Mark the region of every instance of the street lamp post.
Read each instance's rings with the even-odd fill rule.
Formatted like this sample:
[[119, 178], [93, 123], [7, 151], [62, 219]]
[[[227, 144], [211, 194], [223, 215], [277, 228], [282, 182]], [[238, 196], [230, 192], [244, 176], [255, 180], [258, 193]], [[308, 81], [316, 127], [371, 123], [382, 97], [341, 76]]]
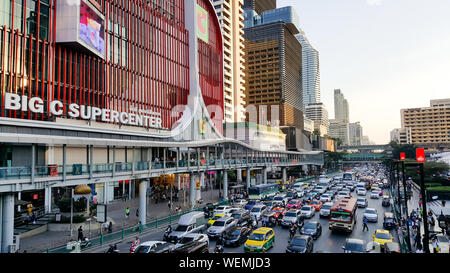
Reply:
[[[405, 165], [404, 161], [401, 161], [402, 165], [402, 175], [404, 195], [405, 211], [406, 218], [404, 219], [408, 219], [408, 210], [406, 194], [407, 194], [406, 189], [405, 169]], [[409, 226], [409, 222], [408, 220], [407, 227], [407, 242], [410, 253], [411, 251], [410, 232]]]
[[70, 235], [72, 239], [73, 231], [73, 202], [74, 190], [72, 187], [71, 192], [71, 210], [70, 225]]

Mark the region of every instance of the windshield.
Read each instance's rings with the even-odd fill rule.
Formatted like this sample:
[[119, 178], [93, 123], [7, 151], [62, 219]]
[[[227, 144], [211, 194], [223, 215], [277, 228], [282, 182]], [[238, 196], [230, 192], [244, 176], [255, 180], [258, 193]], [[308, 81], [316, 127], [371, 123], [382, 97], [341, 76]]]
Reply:
[[303, 207], [300, 209], [303, 211], [310, 211], [311, 209], [311, 207], [305, 207], [307, 206]]
[[138, 246], [136, 250], [135, 249], [135, 253], [147, 253], [150, 247], [148, 246]]
[[283, 200], [283, 197], [276, 197], [273, 199], [279, 201]]
[[370, 214], [376, 214], [376, 211], [375, 210], [371, 210], [367, 209], [366, 211], [365, 209], [365, 213]]
[[287, 204], [293, 204], [294, 205], [298, 203], [298, 201], [296, 200], [292, 200]]
[[255, 205], [256, 203], [256, 201], [252, 201], [252, 200], [248, 202], [247, 205]]
[[304, 228], [307, 229], [316, 229], [316, 224], [314, 223], [305, 223]]
[[187, 225], [178, 225], [176, 229], [175, 230], [175, 231], [179, 231], [184, 232], [182, 231], [187, 231], [187, 230], [189, 226]]
[[249, 238], [249, 240], [258, 241], [263, 241], [264, 239], [264, 234], [257, 233], [253, 233]]
[[324, 205], [323, 204], [322, 209], [328, 210], [331, 209], [332, 206], [330, 205]]
[[178, 242], [181, 244], [186, 244], [191, 242], [195, 239], [192, 237], [184, 237]]
[[377, 240], [378, 239], [390, 240], [390, 235], [386, 233], [377, 233], [376, 236]]
[[338, 221], [346, 222], [350, 222], [351, 221], [351, 217], [350, 213], [346, 212], [341, 212], [333, 211], [331, 214], [331, 220]]
[[236, 237], [240, 235], [240, 231], [241, 230], [238, 229], [234, 230], [231, 234], [232, 237]]
[[252, 208], [251, 212], [260, 212], [261, 210], [261, 208], [259, 207], [255, 207], [253, 208]]
[[214, 222], [213, 226], [225, 226], [225, 222], [223, 221], [218, 221]]
[[222, 217], [223, 216], [215, 216], [211, 219], [214, 220], [216, 220]]
[[223, 209], [225, 208], [220, 206], [215, 209], [217, 210], [225, 210]]
[[240, 219], [242, 215], [240, 214], [233, 214], [232, 217], [236, 219]]
[[357, 199], [358, 202], [362, 202], [365, 203], [365, 199]]
[[347, 251], [356, 252], [365, 252], [365, 250], [363, 244], [355, 243], [347, 243], [345, 247], [346, 252]]
[[285, 217], [296, 217], [297, 216], [295, 212], [287, 212], [285, 215]]
[[320, 203], [317, 201], [312, 201], [311, 204], [313, 205], [317, 205]]
[[306, 246], [306, 241], [305, 239], [295, 238], [289, 243], [292, 245], [293, 245], [297, 246], [302, 247]]

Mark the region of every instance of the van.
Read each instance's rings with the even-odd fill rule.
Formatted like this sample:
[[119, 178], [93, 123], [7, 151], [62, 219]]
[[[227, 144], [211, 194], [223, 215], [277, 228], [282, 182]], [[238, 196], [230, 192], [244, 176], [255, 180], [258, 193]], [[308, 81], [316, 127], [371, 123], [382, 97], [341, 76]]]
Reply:
[[192, 233], [201, 233], [206, 230], [206, 224], [209, 219], [205, 219], [203, 212], [195, 211], [181, 216], [178, 222], [178, 226], [170, 233], [168, 237], [168, 241], [173, 243], [177, 243], [179, 239], [180, 239], [187, 234]]

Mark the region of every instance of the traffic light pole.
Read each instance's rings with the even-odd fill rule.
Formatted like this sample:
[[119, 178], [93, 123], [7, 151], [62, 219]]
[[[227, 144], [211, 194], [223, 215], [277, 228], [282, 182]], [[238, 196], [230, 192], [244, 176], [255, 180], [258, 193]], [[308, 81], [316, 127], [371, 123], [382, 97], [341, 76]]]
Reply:
[[426, 195], [424, 181], [424, 168], [423, 163], [419, 163], [420, 177], [421, 187], [422, 205], [424, 225], [424, 246], [425, 253], [430, 253], [429, 246], [429, 235], [427, 211], [426, 200]]
[[[401, 161], [402, 165], [402, 173], [404, 193], [404, 198], [406, 219], [408, 219], [408, 212], [409, 214], [407, 203], [407, 195], [406, 188], [405, 169], [405, 165], [404, 161]], [[409, 220], [407, 223], [407, 242], [410, 253], [411, 251], [411, 242], [410, 237]]]

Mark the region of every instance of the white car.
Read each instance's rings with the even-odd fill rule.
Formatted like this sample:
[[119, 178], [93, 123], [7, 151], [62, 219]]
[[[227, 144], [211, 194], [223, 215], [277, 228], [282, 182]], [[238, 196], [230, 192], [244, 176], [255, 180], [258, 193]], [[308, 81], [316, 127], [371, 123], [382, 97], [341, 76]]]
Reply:
[[306, 218], [312, 218], [315, 214], [315, 208], [311, 206], [307, 205], [304, 205], [300, 210], [300, 216]]
[[378, 222], [378, 214], [376, 209], [372, 208], [366, 208], [364, 212], [363, 217], [367, 218], [367, 221], [370, 222]]
[[332, 198], [330, 194], [324, 194], [320, 197], [320, 201], [323, 203], [330, 202]]
[[236, 207], [244, 207], [248, 202], [247, 200], [243, 199], [239, 199], [235, 201], [234, 204]]
[[135, 248], [133, 253], [150, 253], [151, 250], [154, 249], [159, 246], [166, 243], [167, 242], [161, 241], [147, 241], [140, 244]]
[[250, 212], [251, 218], [251, 219], [255, 219], [255, 216], [257, 220], [260, 220], [261, 218], [261, 214], [267, 210], [267, 209], [266, 205], [264, 205], [258, 204], [253, 207]]
[[304, 195], [305, 194], [303, 188], [295, 191], [297, 191], [297, 196], [298, 198], [302, 198]]
[[326, 202], [326, 204], [325, 202], [319, 212], [319, 216], [322, 217], [328, 217], [330, 216], [330, 212], [331, 208], [333, 205], [333, 203], [331, 202]]
[[285, 213], [282, 219], [281, 224], [284, 227], [289, 227], [292, 223], [296, 224], [299, 219], [300, 215], [300, 210], [292, 209]]
[[373, 199], [379, 199], [379, 194], [380, 194], [379, 190], [373, 190], [372, 192], [371, 190], [370, 198]]
[[351, 197], [350, 196], [347, 192], [343, 192], [341, 191], [337, 194], [336, 199], [338, 199], [347, 197]]
[[359, 207], [363, 208], [368, 206], [368, 202], [366, 198], [358, 198], [357, 201], [357, 207]]
[[218, 214], [225, 214], [229, 215], [231, 210], [236, 209], [230, 206], [220, 206], [218, 207], [213, 211], [213, 215]]
[[205, 234], [195, 233], [191, 233], [189, 234], [184, 235], [186, 236], [181, 237], [177, 244], [176, 243], [175, 248], [177, 248], [181, 246], [195, 241], [196, 242], [208, 242], [209, 245], [209, 237]]
[[358, 196], [365, 196], [367, 192], [366, 189], [362, 188], [357, 188], [356, 192]]

